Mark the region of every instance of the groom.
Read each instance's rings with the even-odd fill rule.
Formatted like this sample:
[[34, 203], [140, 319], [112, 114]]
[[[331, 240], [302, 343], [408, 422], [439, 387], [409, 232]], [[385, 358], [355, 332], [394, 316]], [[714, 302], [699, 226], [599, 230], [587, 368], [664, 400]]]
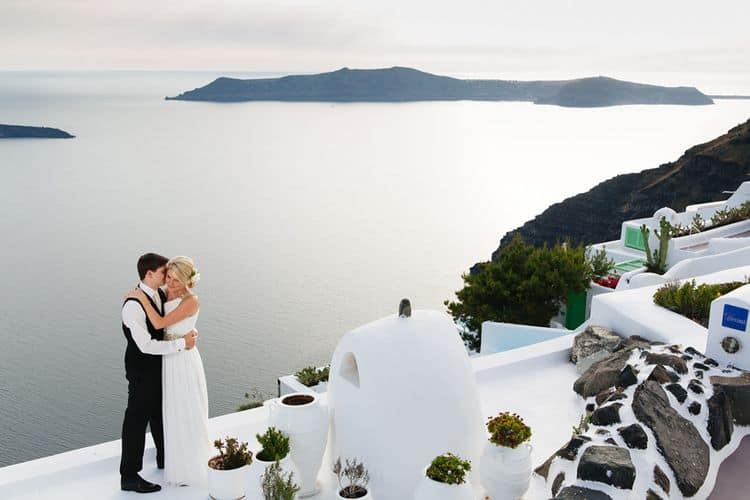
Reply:
[[[120, 469], [122, 490], [146, 493], [159, 491], [161, 486], [147, 481], [138, 474], [142, 470], [146, 427], [148, 422], [157, 452], [157, 467], [162, 469], [164, 465], [164, 454], [162, 412], [162, 382], [161, 377], [162, 355], [175, 353], [194, 347], [198, 333], [192, 331], [183, 338], [171, 341], [164, 341], [164, 331], [154, 327], [148, 319], [143, 308], [138, 300], [129, 297], [124, 303], [122, 309], [122, 328], [127, 341], [125, 360], [126, 377], [128, 381], [128, 400], [122, 428], [122, 447]], [[163, 315], [166, 295], [161, 288], [165, 281], [167, 258], [153, 253], [146, 253], [139, 258], [137, 265], [140, 282], [138, 286], [145, 292], [155, 309]]]

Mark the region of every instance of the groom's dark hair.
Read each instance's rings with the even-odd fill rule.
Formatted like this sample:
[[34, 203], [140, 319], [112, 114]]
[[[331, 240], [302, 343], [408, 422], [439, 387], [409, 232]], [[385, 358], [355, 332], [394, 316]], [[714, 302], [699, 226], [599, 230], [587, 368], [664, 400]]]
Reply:
[[155, 271], [168, 263], [169, 259], [156, 253], [146, 253], [139, 258], [137, 265], [138, 274], [140, 279], [144, 279], [148, 271]]

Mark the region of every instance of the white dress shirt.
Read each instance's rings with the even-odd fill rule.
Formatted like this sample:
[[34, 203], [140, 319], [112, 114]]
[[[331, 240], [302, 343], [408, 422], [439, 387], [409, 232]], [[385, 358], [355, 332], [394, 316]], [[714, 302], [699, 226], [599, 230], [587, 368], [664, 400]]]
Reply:
[[[134, 301], [127, 301], [122, 308], [122, 318], [123, 322], [130, 330], [133, 339], [141, 352], [148, 354], [159, 355], [170, 354], [179, 352], [185, 350], [185, 342], [184, 338], [170, 341], [160, 341], [152, 338], [147, 329], [146, 322], [146, 314], [142, 307]], [[157, 292], [141, 282], [139, 286], [146, 294], [150, 296], [157, 306], [161, 306], [161, 300]]]

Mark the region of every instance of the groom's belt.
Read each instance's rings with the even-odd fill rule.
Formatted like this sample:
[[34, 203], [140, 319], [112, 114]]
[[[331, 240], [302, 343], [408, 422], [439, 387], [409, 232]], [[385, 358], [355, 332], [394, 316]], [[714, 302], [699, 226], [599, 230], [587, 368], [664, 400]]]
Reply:
[[184, 336], [185, 335], [180, 335], [168, 333], [165, 333], [164, 336], [164, 340], [167, 341], [177, 340], [183, 338]]

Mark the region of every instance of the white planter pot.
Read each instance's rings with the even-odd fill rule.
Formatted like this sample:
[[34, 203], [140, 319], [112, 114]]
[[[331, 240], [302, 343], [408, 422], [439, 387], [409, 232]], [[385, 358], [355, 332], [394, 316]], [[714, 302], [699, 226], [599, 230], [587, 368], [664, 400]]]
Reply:
[[327, 442], [329, 425], [327, 407], [322, 405], [317, 394], [313, 393], [292, 393], [269, 403], [270, 414], [269, 425], [277, 428], [285, 433], [290, 439], [291, 458], [299, 469], [299, 484], [301, 488], [297, 496], [301, 498], [317, 494], [320, 490], [317, 480]]
[[[367, 489], [367, 493], [363, 496], [357, 498], [357, 500], [374, 500], [374, 498], [371, 493], [369, 489]], [[341, 496], [340, 490], [339, 492], [338, 490], [336, 497], [337, 500], [351, 500], [347, 497]]]
[[431, 479], [425, 475], [418, 484], [413, 500], [475, 500], [474, 490], [468, 482], [459, 485], [442, 483]]
[[215, 500], [233, 500], [240, 499], [245, 497], [245, 488], [246, 476], [250, 466], [246, 465], [240, 468], [231, 470], [217, 470], [207, 466], [208, 471], [207, 476], [208, 482], [209, 496]]
[[[265, 473], [266, 469], [275, 463], [275, 461], [265, 461], [257, 459], [257, 454], [254, 454], [253, 461], [244, 477], [246, 481], [242, 483], [243, 485], [247, 500], [264, 500], [262, 488], [262, 477]], [[299, 485], [300, 474], [298, 469], [293, 460], [288, 456], [279, 461], [281, 470], [286, 474], [292, 472], [294, 482]]]
[[480, 481], [488, 497], [492, 500], [514, 500], [520, 498], [528, 489], [530, 482], [532, 466], [530, 457], [531, 445], [527, 443], [522, 443], [516, 449], [496, 445], [487, 441], [482, 453], [480, 464]]

